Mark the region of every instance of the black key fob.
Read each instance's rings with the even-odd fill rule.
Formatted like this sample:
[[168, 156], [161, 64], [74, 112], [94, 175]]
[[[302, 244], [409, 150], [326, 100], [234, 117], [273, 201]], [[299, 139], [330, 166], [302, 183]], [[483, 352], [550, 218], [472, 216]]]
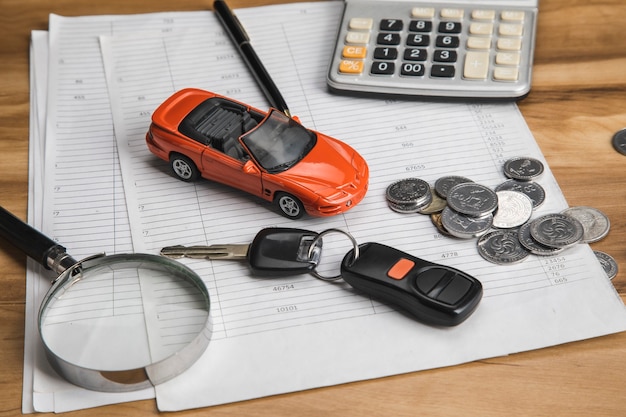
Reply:
[[359, 246], [359, 257], [354, 261], [354, 249], [343, 258], [341, 265], [341, 277], [352, 286], [377, 299], [399, 306], [424, 323], [441, 326], [455, 326], [467, 319], [477, 307], [482, 297], [482, 284], [475, 278], [459, 270], [427, 261], [413, 256], [391, 247], [376, 243], [366, 243]]
[[[321, 254], [322, 240], [317, 240], [315, 249], [311, 251], [311, 246], [319, 234], [308, 230], [292, 228], [267, 228], [261, 230], [255, 237], [249, 247], [247, 256], [253, 274], [259, 276], [284, 276], [311, 272], [318, 264]], [[312, 251], [312, 257], [309, 256]]]

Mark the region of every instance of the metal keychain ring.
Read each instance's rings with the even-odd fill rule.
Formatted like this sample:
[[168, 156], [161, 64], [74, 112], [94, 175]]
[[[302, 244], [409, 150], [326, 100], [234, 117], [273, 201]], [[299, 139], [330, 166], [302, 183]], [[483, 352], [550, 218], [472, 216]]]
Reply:
[[[359, 247], [357, 242], [355, 238], [349, 233], [341, 229], [331, 228], [332, 229], [327, 229], [319, 233], [317, 237], [312, 241], [308, 254], [309, 258], [311, 258], [318, 242], [322, 240], [323, 236], [334, 232], [342, 234], [348, 237], [353, 244], [354, 256], [351, 263], [353, 263], [358, 259], [359, 255]], [[327, 277], [322, 275], [318, 273], [316, 269], [313, 269], [310, 273], [315, 277], [321, 280], [326, 281], [334, 281], [338, 280], [342, 278], [341, 274], [335, 276]]]

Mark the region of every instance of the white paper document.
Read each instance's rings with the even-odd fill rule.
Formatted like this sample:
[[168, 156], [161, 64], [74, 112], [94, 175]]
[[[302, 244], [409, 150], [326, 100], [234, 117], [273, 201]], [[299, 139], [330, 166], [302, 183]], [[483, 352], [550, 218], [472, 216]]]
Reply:
[[[361, 243], [376, 240], [427, 260], [458, 268], [478, 278], [484, 286], [484, 299], [470, 319], [453, 329], [427, 326], [392, 308], [360, 294], [342, 282], [325, 282], [308, 275], [272, 279], [253, 277], [244, 262], [182, 260], [203, 278], [211, 295], [214, 335], [206, 352], [188, 371], [153, 390], [125, 395], [88, 393], [63, 381], [46, 365], [33, 327], [25, 343], [36, 352], [25, 356], [25, 369], [32, 369], [32, 387], [25, 387], [25, 403], [31, 388], [34, 411], [63, 411], [156, 396], [160, 411], [194, 408], [456, 364], [574, 341], [626, 330], [626, 309], [588, 245], [580, 245], [552, 257], [532, 256], [517, 265], [498, 266], [485, 261], [476, 251], [476, 240], [453, 239], [439, 234], [428, 216], [400, 214], [388, 209], [384, 189], [395, 180], [416, 176], [432, 183], [444, 175], [461, 175], [492, 188], [506, 180], [501, 167], [509, 157], [528, 156], [545, 161], [516, 104], [473, 104], [356, 98], [329, 94], [324, 79], [341, 13], [342, 2], [319, 2], [241, 9], [236, 11], [256, 50], [294, 113], [305, 126], [346, 142], [364, 156], [370, 166], [370, 186], [364, 201], [343, 215], [327, 218], [304, 217], [296, 222], [282, 217], [270, 203], [205, 179], [186, 184], [172, 176], [167, 163], [150, 154], [144, 140], [153, 110], [168, 96], [187, 86], [217, 92], [264, 110], [269, 107], [258, 86], [214, 15], [208, 12], [65, 18], [51, 16], [46, 126], [30, 139], [44, 150], [30, 156], [44, 165], [44, 174], [32, 175], [31, 196], [44, 189], [37, 226], [63, 244], [76, 259], [103, 251], [157, 253], [163, 246], [223, 243], [249, 243], [261, 228], [275, 226], [303, 228], [319, 232], [333, 227], [349, 231]], [[546, 199], [533, 216], [560, 211], [568, 206], [547, 164], [545, 173], [537, 182], [546, 190]], [[324, 241], [322, 272], [332, 272], [350, 247], [345, 237], [330, 235]], [[46, 282], [29, 292], [30, 324]], [[29, 284], [41, 278], [29, 271]]]
[[[349, 143], [367, 159], [371, 171], [369, 192], [364, 200], [347, 214], [325, 219], [306, 218], [296, 221], [283, 219], [270, 205], [227, 187], [206, 181], [184, 184], [168, 173], [168, 165], [148, 152], [144, 138], [153, 108], [174, 92], [185, 87], [196, 87], [218, 92], [261, 108], [268, 108], [256, 85], [226, 36], [218, 31], [190, 31], [151, 38], [138, 35], [103, 37], [102, 44], [135, 250], [157, 253], [162, 246], [250, 242], [257, 231], [266, 226], [293, 226], [318, 231], [335, 227], [349, 231], [359, 242], [378, 241], [430, 260], [459, 268], [481, 279], [486, 291], [482, 303], [471, 319], [454, 329], [427, 327], [342, 285], [319, 281], [310, 276], [271, 280], [252, 277], [244, 264], [224, 261], [187, 261], [205, 279], [213, 298], [216, 328], [212, 343], [197, 364], [175, 380], [157, 387], [157, 399], [160, 410], [185, 409], [453, 364], [576, 340], [626, 329], [626, 310], [586, 244], [551, 258], [531, 257], [519, 265], [495, 266], [478, 256], [475, 240], [450, 239], [439, 234], [427, 216], [397, 214], [386, 207], [385, 188], [395, 180], [417, 176], [432, 183], [443, 175], [463, 175], [492, 188], [505, 180], [501, 165], [512, 156], [531, 156], [545, 161], [515, 104], [448, 104], [340, 97], [327, 93], [324, 77], [341, 5], [316, 3], [237, 10], [237, 14], [249, 34], [252, 42], [295, 115], [300, 117], [304, 125]], [[539, 181], [548, 196], [535, 215], [561, 211], [567, 205], [549, 169]], [[346, 249], [325, 244], [324, 255], [339, 260]]]

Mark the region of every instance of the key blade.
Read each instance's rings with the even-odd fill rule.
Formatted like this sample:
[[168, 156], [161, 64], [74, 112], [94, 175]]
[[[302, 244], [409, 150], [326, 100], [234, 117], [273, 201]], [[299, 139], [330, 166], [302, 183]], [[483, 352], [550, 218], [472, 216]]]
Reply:
[[227, 245], [193, 246], [188, 246], [176, 245], [162, 248], [160, 252], [162, 255], [171, 258], [181, 258], [185, 257], [195, 259], [246, 259], [249, 245], [245, 244], [231, 244]]

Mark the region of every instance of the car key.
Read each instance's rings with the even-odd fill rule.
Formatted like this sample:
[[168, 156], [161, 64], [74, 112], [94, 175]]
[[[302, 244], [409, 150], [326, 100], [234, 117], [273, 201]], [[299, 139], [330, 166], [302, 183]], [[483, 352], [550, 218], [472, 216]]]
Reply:
[[482, 297], [482, 284], [475, 278], [459, 270], [427, 261], [410, 255], [394, 248], [376, 243], [359, 244], [359, 256], [354, 260], [354, 249], [347, 253], [341, 262], [341, 274], [344, 280], [354, 287], [371, 296], [401, 307], [424, 323], [442, 326], [455, 326], [467, 319], [476, 308]]
[[319, 233], [301, 229], [289, 228], [265, 228], [258, 233], [250, 244], [234, 244], [203, 246], [171, 246], [161, 249], [161, 255], [172, 258], [180, 258], [184, 257], [200, 259], [232, 259], [247, 260], [254, 275], [261, 276], [291, 275], [310, 272], [315, 269], [320, 260], [322, 243], [320, 239], [315, 243], [315, 247], [311, 249], [312, 245]]

